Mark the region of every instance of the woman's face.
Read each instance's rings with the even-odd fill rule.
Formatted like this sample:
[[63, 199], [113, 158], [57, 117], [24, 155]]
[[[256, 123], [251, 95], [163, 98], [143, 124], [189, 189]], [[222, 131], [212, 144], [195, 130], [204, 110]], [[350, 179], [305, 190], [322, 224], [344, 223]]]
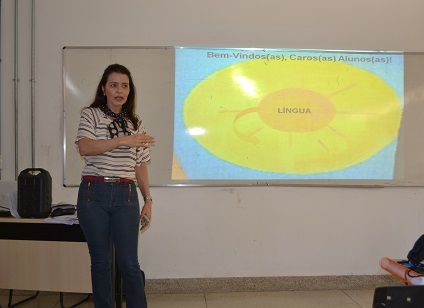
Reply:
[[127, 75], [118, 73], [111, 73], [108, 78], [105, 86], [102, 86], [102, 89], [107, 98], [107, 106], [112, 112], [118, 113], [122, 111], [122, 107], [126, 102], [128, 96], [130, 92], [130, 88], [129, 79]]

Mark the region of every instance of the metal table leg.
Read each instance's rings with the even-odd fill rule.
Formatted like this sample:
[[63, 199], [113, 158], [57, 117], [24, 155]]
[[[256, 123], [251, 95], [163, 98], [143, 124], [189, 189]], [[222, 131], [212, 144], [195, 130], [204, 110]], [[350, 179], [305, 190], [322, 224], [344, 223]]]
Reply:
[[31, 296], [25, 299], [14, 304], [12, 304], [13, 291], [11, 288], [9, 294], [9, 299], [8, 306], [9, 308], [18, 306], [19, 305], [36, 298], [39, 294], [41, 292], [37, 291], [33, 296]]

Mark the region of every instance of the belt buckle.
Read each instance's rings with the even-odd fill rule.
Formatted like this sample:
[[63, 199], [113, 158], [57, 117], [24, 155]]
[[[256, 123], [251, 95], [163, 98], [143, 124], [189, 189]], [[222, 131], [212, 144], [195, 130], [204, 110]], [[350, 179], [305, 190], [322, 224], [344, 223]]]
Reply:
[[106, 177], [102, 178], [104, 179], [104, 182], [110, 182], [108, 183], [113, 182], [120, 182], [120, 178]]

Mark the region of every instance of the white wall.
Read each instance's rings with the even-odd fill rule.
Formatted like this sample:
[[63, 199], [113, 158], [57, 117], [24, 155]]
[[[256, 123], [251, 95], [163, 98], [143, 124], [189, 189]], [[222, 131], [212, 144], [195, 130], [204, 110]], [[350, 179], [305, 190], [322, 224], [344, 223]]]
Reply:
[[[141, 261], [149, 278], [233, 277], [327, 275], [365, 275], [384, 274], [377, 263], [381, 257], [404, 258], [415, 240], [422, 233], [424, 188], [405, 187], [399, 188], [241, 187], [156, 187], [151, 190], [155, 198], [153, 223], [148, 231], [141, 235]], [[312, 1], [300, 0], [291, 2], [278, 0], [249, 1], [223, 0], [210, 1], [194, 0], [167, 1], [125, 0], [118, 1], [104, 0], [38, 0], [36, 4], [36, 23], [35, 166], [47, 169], [53, 177], [53, 202], [76, 202], [77, 188], [63, 188], [62, 129], [62, 47], [67, 46], [212, 46], [390, 50], [424, 51], [422, 12], [424, 5], [420, 0], [385, 0], [346, 2], [335, 0]], [[2, 179], [15, 179], [13, 106], [14, 38], [14, 0], [2, 1], [1, 48], [1, 152], [3, 160]], [[19, 171], [31, 166], [30, 117], [30, 60], [31, 0], [19, 0]]]

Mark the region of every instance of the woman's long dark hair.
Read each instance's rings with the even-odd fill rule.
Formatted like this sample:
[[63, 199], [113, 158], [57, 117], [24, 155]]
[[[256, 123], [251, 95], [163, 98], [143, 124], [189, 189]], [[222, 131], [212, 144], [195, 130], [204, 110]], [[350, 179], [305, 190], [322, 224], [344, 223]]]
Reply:
[[130, 91], [126, 102], [122, 108], [126, 110], [128, 119], [133, 123], [135, 131], [137, 130], [140, 122], [138, 117], [135, 112], [136, 98], [136, 89], [130, 72], [125, 66], [118, 64], [111, 64], [106, 68], [98, 85], [97, 88], [94, 100], [91, 104], [90, 107], [96, 108], [107, 103], [106, 99], [107, 99], [103, 92], [102, 86], [105, 87], [110, 74], [115, 73], [124, 74], [128, 76], [129, 81]]

